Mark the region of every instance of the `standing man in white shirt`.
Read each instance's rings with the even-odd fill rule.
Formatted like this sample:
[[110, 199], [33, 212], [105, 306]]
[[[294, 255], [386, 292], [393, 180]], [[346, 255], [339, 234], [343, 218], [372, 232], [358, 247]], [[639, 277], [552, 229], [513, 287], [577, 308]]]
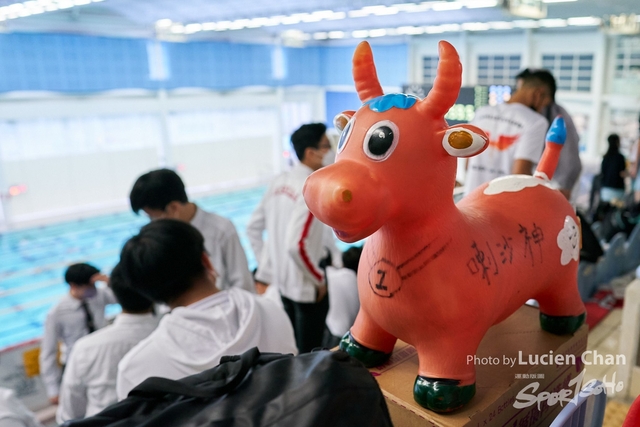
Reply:
[[[562, 194], [569, 200], [571, 200], [571, 194], [580, 175], [582, 168], [581, 160], [579, 154], [579, 144], [580, 138], [574, 123], [568, 112], [561, 106], [556, 103], [555, 96], [557, 88], [555, 78], [549, 73], [547, 79], [551, 87], [551, 102], [548, 106], [544, 108], [543, 114], [549, 123], [552, 123], [555, 117], [560, 116], [564, 118], [566, 129], [566, 137], [552, 181]], [[516, 90], [520, 89], [523, 82], [523, 78], [533, 72], [540, 71], [546, 72], [547, 71], [527, 68], [516, 75]]]
[[154, 314], [152, 301], [128, 287], [119, 265], [111, 271], [110, 286], [123, 311], [115, 319], [114, 323], [80, 339], [76, 342], [68, 360], [63, 376], [56, 419], [59, 424], [69, 420], [80, 419], [95, 415], [110, 405], [117, 402], [116, 389], [116, 380], [118, 363], [131, 349], [155, 330], [158, 324], [158, 319]]
[[148, 224], [126, 243], [121, 253], [120, 264], [130, 286], [154, 301], [168, 305], [172, 311], [163, 316], [157, 329], [135, 347], [123, 358], [118, 367], [117, 384], [118, 400], [124, 399], [135, 386], [151, 376], [177, 379], [198, 373], [218, 365], [223, 355], [238, 355], [256, 346], [261, 352], [296, 353], [293, 330], [285, 312], [272, 301], [236, 287], [220, 291], [216, 286], [216, 273], [206, 252], [203, 237], [199, 231], [186, 222], [167, 219], [161, 219]]
[[58, 397], [62, 370], [58, 363], [58, 348], [61, 344], [61, 362], [63, 367], [74, 345], [80, 338], [105, 326], [105, 307], [110, 304], [117, 304], [116, 299], [109, 288], [96, 288], [95, 282], [100, 281], [108, 282], [108, 278], [95, 267], [85, 263], [71, 265], [65, 272], [65, 281], [70, 285], [70, 290], [49, 312], [45, 320], [44, 335], [42, 339], [39, 358], [40, 366], [40, 372], [48, 397], [52, 404], [58, 404]]
[[522, 77], [522, 84], [507, 103], [483, 107], [478, 109], [471, 123], [484, 131], [489, 138], [489, 146], [483, 153], [468, 159], [467, 175], [465, 179], [465, 196], [482, 184], [499, 177], [511, 174], [522, 174], [531, 175], [542, 154], [549, 123], [540, 113], [551, 103], [551, 97], [553, 76], [547, 70], [537, 70]]
[[130, 202], [133, 212], [138, 214], [140, 210], [144, 211], [151, 220], [167, 218], [180, 220], [190, 224], [200, 231], [205, 240], [205, 246], [215, 270], [219, 276], [218, 285], [221, 290], [236, 287], [254, 292], [254, 284], [245, 253], [241, 245], [237, 231], [232, 222], [228, 219], [213, 213], [204, 211], [194, 203], [189, 202], [183, 181], [174, 171], [167, 169], [159, 169], [147, 173], [139, 177], [132, 188], [130, 195]]
[[[328, 301], [324, 273], [318, 264], [320, 259], [333, 252], [332, 248], [324, 249], [332, 244], [331, 231], [309, 213], [302, 197], [302, 187], [307, 177], [314, 171], [333, 162], [336, 156], [326, 135], [326, 126], [320, 122], [302, 126], [291, 135], [291, 142], [300, 162], [291, 170], [276, 177], [253, 214], [247, 226], [247, 233], [259, 264], [255, 279], [277, 287], [294, 329], [299, 352], [307, 352], [322, 344]], [[267, 233], [266, 243], [262, 240], [265, 229]]]
[[343, 268], [336, 268], [330, 265], [326, 269], [326, 273], [328, 285], [329, 303], [330, 305], [326, 320], [326, 325], [329, 332], [329, 336], [325, 338], [324, 346], [332, 348], [338, 345], [341, 339], [350, 329], [354, 323], [360, 307], [357, 279], [357, 274], [359, 263], [363, 248], [362, 246], [352, 246], [342, 254], [342, 258]]

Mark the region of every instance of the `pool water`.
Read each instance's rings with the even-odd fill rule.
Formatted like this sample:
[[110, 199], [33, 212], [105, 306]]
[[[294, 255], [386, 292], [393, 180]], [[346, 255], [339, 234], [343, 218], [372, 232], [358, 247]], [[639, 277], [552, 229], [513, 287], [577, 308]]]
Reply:
[[[47, 312], [69, 288], [63, 278], [66, 266], [78, 262], [88, 262], [108, 273], [117, 262], [120, 250], [125, 241], [137, 232], [148, 220], [145, 215], [137, 216], [130, 211], [0, 234], [0, 349], [40, 337]], [[211, 196], [194, 200], [201, 208], [229, 218], [237, 228], [251, 268], [257, 265], [245, 232], [246, 225], [252, 213], [266, 190], [265, 186]], [[119, 311], [119, 306], [110, 306], [107, 311], [113, 315]]]

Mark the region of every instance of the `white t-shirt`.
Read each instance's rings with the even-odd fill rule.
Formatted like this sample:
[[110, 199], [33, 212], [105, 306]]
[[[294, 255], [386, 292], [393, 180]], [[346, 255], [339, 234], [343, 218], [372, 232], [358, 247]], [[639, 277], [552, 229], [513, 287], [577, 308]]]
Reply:
[[178, 307], [162, 318], [157, 329], [130, 351], [122, 360], [118, 366], [117, 384], [116, 388], [118, 399], [123, 400], [133, 388], [146, 379], [153, 376], [171, 379], [178, 379], [204, 371], [218, 365], [221, 357], [225, 355], [239, 355], [256, 346], [262, 352], [297, 353], [292, 325], [286, 313], [270, 300], [235, 287], [225, 291], [221, 291], [186, 307]]
[[471, 123], [484, 131], [489, 138], [489, 146], [483, 153], [470, 158], [465, 181], [465, 196], [479, 186], [496, 178], [511, 174], [514, 161], [518, 159], [528, 160], [536, 164], [540, 160], [544, 147], [546, 133], [548, 129], [548, 121], [541, 115], [521, 103], [511, 103], [479, 108]]
[[328, 265], [326, 272], [328, 285], [329, 305], [329, 310], [326, 319], [326, 324], [332, 335], [341, 337], [350, 329], [354, 322], [360, 307], [358, 292], [356, 273], [352, 270], [347, 268], [335, 268]]

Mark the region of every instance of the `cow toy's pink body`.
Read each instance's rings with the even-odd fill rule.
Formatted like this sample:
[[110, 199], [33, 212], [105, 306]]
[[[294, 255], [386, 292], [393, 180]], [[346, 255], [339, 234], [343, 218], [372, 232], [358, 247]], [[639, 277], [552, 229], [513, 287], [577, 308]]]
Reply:
[[487, 138], [480, 129], [466, 125], [449, 127], [443, 116], [455, 101], [459, 90], [461, 69], [457, 54], [451, 45], [441, 41], [441, 56], [438, 77], [429, 96], [424, 101], [402, 95], [383, 95], [377, 80], [370, 49], [366, 43], [359, 46], [354, 57], [354, 76], [359, 96], [365, 104], [356, 112], [345, 112], [335, 120], [339, 128], [344, 128], [335, 163], [312, 174], [305, 184], [304, 197], [312, 213], [335, 230], [337, 237], [346, 242], [355, 242], [368, 236], [358, 270], [358, 286], [361, 308], [354, 325], [341, 346], [365, 362], [380, 361], [390, 354], [398, 338], [415, 346], [419, 356], [419, 370], [414, 391], [417, 401], [430, 409], [446, 412], [460, 407], [474, 395], [475, 367], [466, 360], [474, 354], [487, 329], [508, 317], [532, 297], [539, 302], [543, 327], [555, 333], [572, 333], [583, 320], [585, 310], [577, 289], [577, 274], [579, 243], [579, 222], [572, 208], [561, 193], [547, 186], [561, 146], [548, 148], [535, 176], [504, 177], [482, 186], [455, 205], [452, 198], [458, 157], [475, 155], [486, 148]]

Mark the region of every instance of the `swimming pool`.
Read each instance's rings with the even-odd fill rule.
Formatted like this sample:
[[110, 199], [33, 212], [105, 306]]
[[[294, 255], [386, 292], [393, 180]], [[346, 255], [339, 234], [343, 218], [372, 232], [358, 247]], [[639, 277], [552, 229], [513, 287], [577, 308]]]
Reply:
[[[148, 220], [145, 215], [136, 216], [131, 211], [119, 213], [0, 234], [0, 349], [40, 337], [47, 312], [68, 289], [63, 277], [64, 271], [69, 264], [80, 262], [88, 262], [108, 273], [117, 262], [120, 250], [125, 241], [139, 230]], [[264, 194], [266, 186], [199, 198], [194, 200], [201, 208], [229, 218], [237, 228], [251, 268], [257, 266], [245, 232], [246, 225], [253, 211]], [[118, 306], [111, 306], [108, 311], [113, 314], [120, 310]]]

